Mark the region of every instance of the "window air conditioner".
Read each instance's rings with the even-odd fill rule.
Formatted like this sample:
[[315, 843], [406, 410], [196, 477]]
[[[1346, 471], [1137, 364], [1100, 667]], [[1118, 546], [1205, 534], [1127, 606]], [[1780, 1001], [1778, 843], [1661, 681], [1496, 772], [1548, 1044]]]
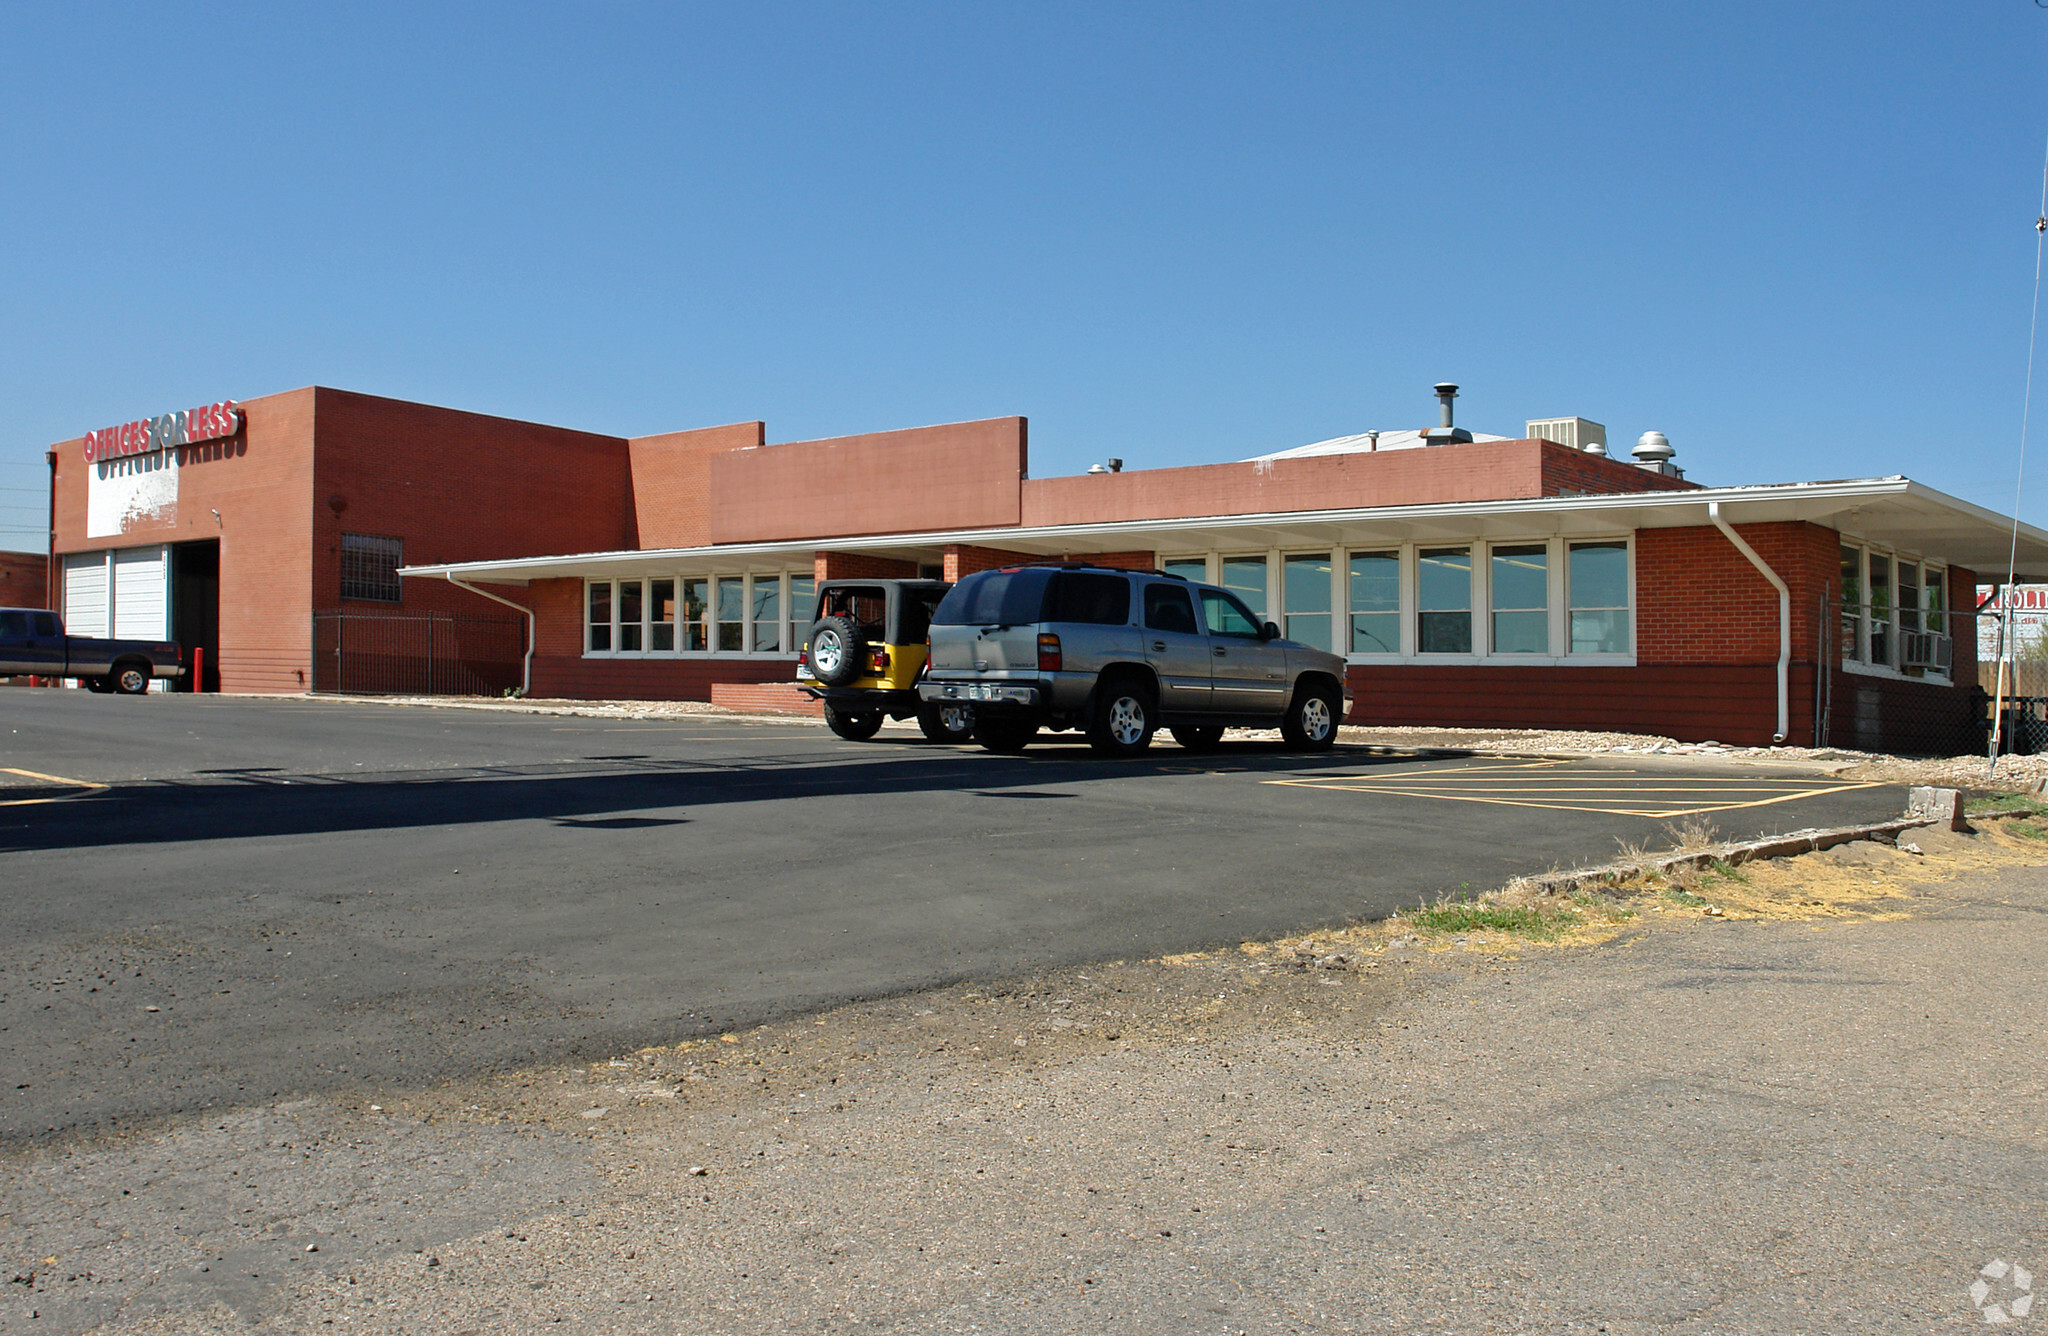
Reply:
[[1952, 643], [1950, 637], [1934, 632], [1900, 632], [1901, 665], [1946, 672], [1950, 667], [1952, 659]]

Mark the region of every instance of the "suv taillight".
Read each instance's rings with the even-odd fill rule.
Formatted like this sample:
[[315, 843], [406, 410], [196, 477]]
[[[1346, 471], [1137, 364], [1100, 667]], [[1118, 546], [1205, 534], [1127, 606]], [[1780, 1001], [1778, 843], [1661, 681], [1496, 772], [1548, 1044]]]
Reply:
[[808, 646], [800, 650], [798, 658], [798, 666], [808, 666]]
[[1062, 669], [1063, 658], [1061, 645], [1058, 635], [1051, 633], [1040, 633], [1037, 642], [1037, 661], [1039, 671], [1056, 672]]
[[886, 672], [890, 665], [890, 657], [886, 649], [875, 649], [871, 655], [871, 669], [876, 673]]

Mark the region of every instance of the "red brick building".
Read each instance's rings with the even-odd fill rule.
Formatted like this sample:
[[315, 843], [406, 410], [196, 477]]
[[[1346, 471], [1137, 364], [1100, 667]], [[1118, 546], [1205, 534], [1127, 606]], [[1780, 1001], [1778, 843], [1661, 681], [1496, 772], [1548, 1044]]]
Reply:
[[[330, 666], [360, 658], [362, 637], [439, 618], [527, 621], [527, 661], [510, 668], [536, 696], [786, 701], [815, 581], [839, 575], [945, 575], [1047, 557], [1180, 571], [1232, 587], [1291, 636], [1348, 654], [1357, 722], [1618, 729], [1724, 741], [1947, 748], [1972, 709], [1975, 636], [1953, 632], [2006, 559], [2010, 521], [1901, 477], [1757, 487], [1697, 487], [1654, 455], [1636, 464], [1578, 447], [1576, 419], [1531, 424], [1531, 436], [1425, 445], [1413, 432], [1350, 438], [1242, 463], [1032, 479], [1025, 419], [1007, 418], [769, 446], [760, 422], [633, 438], [607, 437], [316, 388], [237, 404], [232, 436], [158, 447], [88, 461], [97, 437], [55, 446], [58, 582], [73, 621], [95, 616], [123, 635], [130, 604], [187, 642], [208, 645], [224, 691], [294, 691], [329, 685]], [[2021, 578], [2048, 577], [2048, 533], [2020, 527]]]

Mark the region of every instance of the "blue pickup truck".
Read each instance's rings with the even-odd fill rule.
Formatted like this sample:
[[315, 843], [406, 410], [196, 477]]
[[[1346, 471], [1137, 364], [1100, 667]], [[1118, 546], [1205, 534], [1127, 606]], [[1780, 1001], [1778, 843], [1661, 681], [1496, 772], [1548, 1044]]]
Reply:
[[0, 608], [0, 676], [34, 675], [52, 678], [79, 678], [92, 691], [101, 693], [140, 694], [147, 691], [152, 678], [176, 679], [185, 673], [180, 647], [174, 643], [100, 639], [67, 635], [57, 614], [39, 609]]

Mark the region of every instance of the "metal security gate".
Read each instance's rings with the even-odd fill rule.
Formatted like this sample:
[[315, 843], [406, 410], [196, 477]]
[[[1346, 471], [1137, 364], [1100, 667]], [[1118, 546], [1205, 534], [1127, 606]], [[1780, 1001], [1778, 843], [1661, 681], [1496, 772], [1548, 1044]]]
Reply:
[[325, 611], [313, 613], [314, 689], [315, 693], [498, 696], [521, 686], [525, 628], [522, 618], [461, 617], [439, 613], [414, 614]]

